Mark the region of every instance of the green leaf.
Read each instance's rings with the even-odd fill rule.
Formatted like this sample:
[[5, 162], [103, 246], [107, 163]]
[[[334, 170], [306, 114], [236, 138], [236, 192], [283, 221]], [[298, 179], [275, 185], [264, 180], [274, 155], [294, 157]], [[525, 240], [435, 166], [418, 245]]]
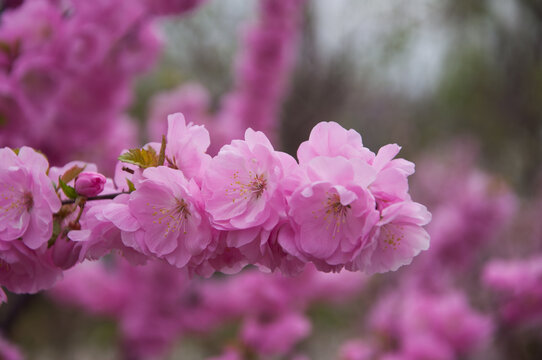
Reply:
[[160, 166], [164, 165], [165, 159], [166, 141], [166, 139], [165, 135], [162, 135], [162, 138], [160, 151], [158, 161], [158, 165]]
[[76, 199], [77, 197], [77, 193], [74, 188], [68, 185], [63, 181], [62, 180], [60, 176], [59, 179], [59, 184], [63, 191], [66, 196], [71, 199]]
[[129, 192], [132, 192], [136, 190], [134, 185], [133, 182], [128, 179], [126, 179], [127, 185], [128, 183]]
[[156, 167], [159, 163], [159, 159], [156, 152], [150, 145], [147, 149], [131, 149], [127, 152], [121, 155], [118, 159], [122, 162], [133, 164], [138, 166], [144, 169], [150, 167]]
[[56, 241], [62, 230], [60, 220], [56, 218], [54, 218], [53, 225], [53, 230], [52, 235], [48, 242], [48, 247], [51, 247]]
[[61, 176], [61, 180], [66, 184], [77, 177], [86, 167], [86, 165], [82, 167], [75, 165], [68, 170]]

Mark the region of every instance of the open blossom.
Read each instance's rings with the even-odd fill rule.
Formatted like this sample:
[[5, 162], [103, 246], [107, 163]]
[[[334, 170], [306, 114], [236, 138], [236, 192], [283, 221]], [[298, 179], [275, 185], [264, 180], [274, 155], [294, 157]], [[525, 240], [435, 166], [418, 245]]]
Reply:
[[128, 204], [129, 196], [124, 194], [116, 197], [114, 200], [104, 200], [94, 203], [87, 203], [84, 213], [80, 221], [82, 229], [69, 231], [68, 236], [78, 253], [78, 261], [81, 262], [86, 259], [95, 260], [113, 251], [117, 251], [123, 255], [126, 259], [135, 264], [141, 264], [145, 263], [147, 259], [143, 250], [138, 246], [131, 242], [125, 242], [123, 238], [123, 231], [134, 231], [139, 229], [139, 225], [128, 209]]
[[181, 171], [161, 166], [154, 168], [148, 168], [143, 173], [143, 179], [136, 190], [131, 194], [128, 204], [129, 210], [140, 226], [137, 232], [150, 253], [158, 257], [165, 258], [170, 264], [181, 267], [187, 264], [193, 256], [200, 254], [211, 241], [211, 228], [203, 211], [203, 204], [199, 188], [195, 182], [186, 178]]
[[[280, 242], [287, 252], [314, 262], [320, 270], [337, 271], [345, 265], [347, 269], [365, 271], [369, 273], [390, 271], [410, 263], [413, 257], [429, 247], [429, 237], [423, 228], [430, 220], [431, 216], [425, 207], [412, 201], [408, 192], [408, 176], [414, 172], [414, 164], [403, 159], [394, 159], [401, 148], [395, 144], [386, 145], [375, 154], [363, 146], [361, 136], [353, 130], [347, 130], [333, 122], [323, 122], [314, 127], [308, 140], [300, 145], [298, 153], [302, 173], [299, 185], [289, 200], [289, 215], [294, 228], [294, 236], [283, 236]], [[334, 169], [333, 175], [329, 169]]]
[[245, 230], [230, 238], [230, 246], [241, 246], [255, 240], [261, 230], [270, 231], [276, 226], [280, 219], [286, 217], [286, 202], [282, 187], [282, 182], [297, 164], [291, 156], [274, 150], [271, 144], [264, 134], [248, 129], [245, 134], [245, 140], [235, 140], [229, 145], [224, 146], [216, 157], [212, 159], [205, 174], [203, 185], [203, 189], [206, 202], [206, 211], [210, 216], [215, 227], [224, 230]]
[[44, 156], [27, 147], [22, 147], [17, 155], [14, 151], [8, 148], [0, 149], [0, 241], [12, 241], [21, 238], [24, 244], [32, 249], [36, 249], [48, 241], [52, 234], [53, 220], [52, 215], [60, 209], [61, 204], [51, 181], [46, 174], [48, 163]]
[[379, 218], [374, 199], [366, 187], [374, 178], [375, 173], [368, 164], [361, 161], [350, 161], [342, 157], [330, 157], [320, 156], [313, 159], [303, 167], [306, 178], [305, 183], [294, 192], [289, 201], [290, 209], [289, 213], [294, 229], [294, 236], [284, 236], [278, 241], [290, 253], [314, 262], [318, 269], [326, 271], [340, 270], [344, 264], [352, 260], [370, 241], [371, 230]]
[[353, 261], [352, 270], [363, 269], [368, 273], [378, 273], [397, 270], [400, 266], [410, 264], [413, 258], [418, 255], [421, 251], [429, 249], [429, 236], [423, 226], [430, 222], [431, 215], [423, 205], [410, 201], [405, 201], [396, 203], [384, 209], [381, 213], [381, 220], [376, 224], [375, 244], [375, 248], [370, 251], [370, 257], [363, 253]]

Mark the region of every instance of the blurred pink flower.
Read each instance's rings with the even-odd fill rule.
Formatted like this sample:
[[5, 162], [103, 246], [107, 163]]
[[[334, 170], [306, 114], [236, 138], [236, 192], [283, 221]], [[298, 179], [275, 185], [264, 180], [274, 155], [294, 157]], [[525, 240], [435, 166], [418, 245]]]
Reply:
[[311, 330], [311, 325], [308, 319], [304, 316], [296, 312], [286, 312], [273, 314], [264, 311], [254, 317], [249, 317], [244, 320], [241, 331], [241, 337], [245, 344], [256, 350], [261, 355], [285, 354], [291, 350], [295, 344], [308, 336]]
[[17, 241], [0, 241], [0, 285], [15, 293], [34, 293], [51, 287], [62, 275], [62, 270], [56, 267], [46, 250], [45, 245], [40, 249], [34, 250], [27, 247], [23, 242]]
[[0, 357], [4, 360], [23, 360], [23, 356], [18, 348], [14, 345], [10, 343], [5, 339], [2, 337], [0, 337]]
[[464, 294], [460, 291], [449, 289], [443, 293], [432, 293], [414, 286], [405, 286], [401, 289], [390, 293], [378, 301], [371, 314], [371, 329], [398, 343], [398, 352], [404, 356], [399, 358], [414, 359], [435, 356], [439, 359], [453, 359], [457, 356], [465, 355], [486, 345], [492, 336], [493, 326], [490, 318], [481, 314], [470, 307]]
[[339, 356], [338, 360], [370, 360], [374, 358], [375, 352], [372, 345], [363, 341], [359, 340], [350, 340], [340, 346], [339, 352]]
[[500, 314], [506, 322], [512, 323], [530, 325], [538, 325], [542, 324], [542, 256], [538, 255], [530, 258], [513, 260], [494, 260], [488, 263], [485, 268], [483, 274], [483, 281], [485, 285], [497, 293], [500, 306]]

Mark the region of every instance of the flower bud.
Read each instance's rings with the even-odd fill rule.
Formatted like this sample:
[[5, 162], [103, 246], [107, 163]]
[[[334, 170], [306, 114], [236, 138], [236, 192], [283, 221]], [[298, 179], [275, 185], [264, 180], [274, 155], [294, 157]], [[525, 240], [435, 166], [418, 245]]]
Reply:
[[106, 180], [105, 176], [101, 174], [93, 172], [83, 172], [78, 175], [75, 181], [75, 189], [78, 194], [83, 196], [90, 197], [95, 196], [99, 194], [103, 191]]

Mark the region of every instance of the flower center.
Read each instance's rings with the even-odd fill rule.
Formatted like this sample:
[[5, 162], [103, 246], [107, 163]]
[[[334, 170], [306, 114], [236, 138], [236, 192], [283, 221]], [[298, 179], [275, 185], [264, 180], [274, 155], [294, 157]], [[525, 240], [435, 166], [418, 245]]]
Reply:
[[186, 223], [188, 219], [191, 215], [188, 204], [185, 200], [181, 198], [182, 199], [176, 199], [176, 204], [171, 208], [162, 208], [157, 210], [156, 206], [152, 206], [152, 209], [155, 210], [152, 214], [153, 218], [157, 216], [156, 220], [153, 220], [153, 223], [161, 225], [163, 222], [166, 226], [166, 230], [163, 237], [167, 237], [170, 233], [174, 231], [181, 230], [185, 234], [187, 233], [186, 228]]
[[30, 192], [26, 192], [23, 196], [23, 200], [22, 202], [24, 207], [29, 211], [33, 206], [33, 198], [31, 193]]
[[5, 190], [0, 193], [0, 217], [13, 216], [17, 217], [26, 211], [30, 211], [33, 206], [33, 198], [31, 192], [22, 192], [19, 190], [15, 189], [12, 185], [0, 184], [0, 190]]
[[257, 198], [261, 197], [261, 196], [266, 188], [267, 184], [267, 181], [262, 173], [261, 175], [256, 175], [250, 183], [250, 188], [252, 192], [256, 197]]
[[333, 226], [332, 233], [332, 239], [341, 231], [341, 225], [346, 223], [346, 218], [348, 211], [352, 207], [349, 205], [343, 206], [340, 201], [340, 196], [337, 194], [328, 195], [327, 200], [325, 203], [324, 212], [325, 214], [323, 218], [327, 223], [326, 230], [328, 230], [331, 225]]
[[230, 188], [225, 190], [226, 194], [233, 196], [232, 202], [234, 202], [238, 199], [242, 199], [246, 200], [250, 197], [260, 198], [263, 194], [267, 187], [267, 180], [264, 174], [255, 174], [249, 171], [249, 181], [245, 183], [241, 181], [239, 175], [239, 171], [236, 171], [232, 176], [232, 181], [230, 184]]

